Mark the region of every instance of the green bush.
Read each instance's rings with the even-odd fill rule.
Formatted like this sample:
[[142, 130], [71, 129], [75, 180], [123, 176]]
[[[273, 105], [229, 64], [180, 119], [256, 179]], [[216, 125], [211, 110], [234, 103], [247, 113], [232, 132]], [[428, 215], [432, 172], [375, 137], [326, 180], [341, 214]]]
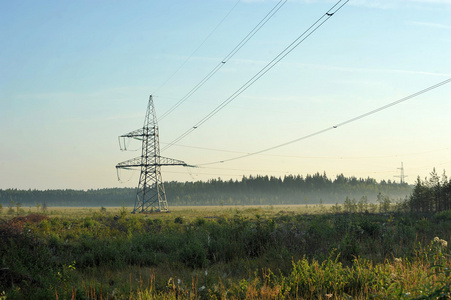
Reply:
[[[178, 292], [202, 297], [227, 295], [245, 298], [326, 298], [325, 293], [338, 298], [348, 296], [367, 298], [375, 294], [377, 299], [409, 299], [405, 297], [389, 298], [407, 285], [406, 280], [417, 277], [415, 284], [432, 284], [427, 291], [432, 295], [436, 291], [446, 292], [447, 284], [439, 285], [439, 280], [446, 279], [445, 268], [450, 268], [449, 251], [442, 239], [429, 243], [435, 236], [448, 237], [451, 220], [445, 212], [421, 216], [406, 214], [383, 215], [379, 214], [296, 215], [285, 213], [269, 217], [252, 210], [252, 218], [237, 214], [229, 219], [225, 217], [216, 219], [199, 218], [181, 224], [170, 218], [137, 215], [119, 218], [97, 214], [93, 217], [76, 219], [54, 218], [31, 222], [31, 216], [11, 218], [9, 222], [0, 224], [0, 268], [11, 268], [18, 274], [26, 275], [40, 283], [42, 287], [35, 295], [44, 295], [52, 287], [51, 299], [57, 292], [60, 299], [71, 298], [72, 287], [77, 286], [77, 297], [90, 297], [86, 289], [98, 292], [97, 288], [110, 282], [127, 282], [119, 293], [126, 298], [132, 297], [132, 290], [140, 289], [137, 285], [142, 285], [141, 276], [151, 270], [159, 273], [157, 281], [149, 295], [163, 295], [167, 298], [175, 298]], [[424, 270], [432, 264], [440, 267], [436, 283], [429, 282]], [[21, 298], [22, 292], [6, 288], [7, 298]], [[177, 277], [185, 283], [168, 287], [168, 279]], [[390, 263], [394, 257], [402, 257], [402, 262]], [[89, 283], [86, 278], [95, 279], [102, 282]], [[124, 271], [124, 278], [113, 278]], [[110, 292], [102, 298], [114, 298]], [[207, 286], [199, 292], [200, 286]], [[409, 291], [416, 297], [416, 291]]]
[[182, 247], [180, 251], [179, 256], [180, 261], [184, 263], [187, 266], [193, 268], [201, 268], [207, 264], [207, 255], [206, 250], [204, 246], [199, 240], [193, 239], [195, 240], [190, 240]]
[[448, 210], [444, 211], [438, 212], [434, 214], [434, 218], [437, 220], [444, 221], [451, 221], [451, 210]]

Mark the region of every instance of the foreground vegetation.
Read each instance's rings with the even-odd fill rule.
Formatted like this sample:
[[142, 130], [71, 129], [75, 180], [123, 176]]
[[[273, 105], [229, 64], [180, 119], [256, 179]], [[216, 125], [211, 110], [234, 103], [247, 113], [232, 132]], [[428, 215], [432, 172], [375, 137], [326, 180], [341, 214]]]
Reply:
[[360, 214], [357, 202], [350, 200], [343, 205], [317, 205], [303, 211], [298, 208], [273, 206], [259, 207], [179, 208], [168, 214], [130, 215], [125, 207], [119, 209], [101, 208], [87, 210], [75, 216], [68, 211], [49, 210], [45, 213], [34, 213], [15, 216], [4, 212], [0, 224], [0, 299], [235, 299], [450, 299], [451, 268], [450, 251], [447, 244], [451, 237], [451, 211], [432, 213], [400, 212], [399, 208], [381, 201], [374, 213], [364, 210]]

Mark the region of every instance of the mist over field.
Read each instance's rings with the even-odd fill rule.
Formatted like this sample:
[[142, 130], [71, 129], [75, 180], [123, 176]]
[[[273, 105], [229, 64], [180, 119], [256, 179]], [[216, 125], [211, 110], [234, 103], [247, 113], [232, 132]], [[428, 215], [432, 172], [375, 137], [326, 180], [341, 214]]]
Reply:
[[[224, 181], [220, 179], [210, 180], [206, 182], [199, 181], [195, 182], [166, 182], [165, 187], [168, 204], [175, 206], [181, 205], [186, 206], [209, 205], [267, 205], [290, 204], [308, 205], [319, 204], [341, 204], [348, 200], [363, 201], [367, 203], [377, 203], [381, 197], [388, 197], [394, 201], [406, 199], [412, 191], [412, 187], [405, 183], [401, 184], [391, 181], [379, 181], [369, 178], [346, 177], [341, 174], [334, 179], [329, 179], [326, 174], [317, 173], [306, 177], [289, 175], [282, 178], [278, 177], [259, 176], [253, 177], [244, 177], [240, 180], [232, 180]], [[50, 206], [133, 206], [136, 196], [136, 188], [112, 188], [114, 189], [80, 190], [18, 190], [14, 189], [0, 190], [0, 201], [4, 206], [11, 205], [11, 202], [20, 203], [24, 206], [34, 206], [45, 203]]]

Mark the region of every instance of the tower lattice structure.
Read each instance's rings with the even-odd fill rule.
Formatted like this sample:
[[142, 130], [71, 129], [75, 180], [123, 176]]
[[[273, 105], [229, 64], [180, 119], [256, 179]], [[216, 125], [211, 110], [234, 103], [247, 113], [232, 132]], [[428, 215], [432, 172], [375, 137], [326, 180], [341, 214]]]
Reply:
[[401, 173], [399, 174], [401, 175], [395, 175], [395, 177], [399, 177], [400, 179], [400, 183], [403, 184], [405, 183], [405, 178], [408, 177], [408, 176], [404, 174], [404, 171], [403, 162], [401, 162], [401, 168], [396, 168], [399, 169]]
[[168, 206], [163, 182], [161, 172], [161, 166], [188, 166], [185, 162], [178, 160], [160, 156], [159, 133], [156, 115], [152, 95], [150, 95], [143, 127], [123, 135], [119, 136], [119, 139], [124, 138], [130, 138], [142, 140], [142, 149], [141, 156], [120, 163], [116, 165], [116, 169], [126, 169], [136, 167], [141, 168], [136, 200], [134, 206], [133, 213], [139, 212], [164, 211], [168, 211]]

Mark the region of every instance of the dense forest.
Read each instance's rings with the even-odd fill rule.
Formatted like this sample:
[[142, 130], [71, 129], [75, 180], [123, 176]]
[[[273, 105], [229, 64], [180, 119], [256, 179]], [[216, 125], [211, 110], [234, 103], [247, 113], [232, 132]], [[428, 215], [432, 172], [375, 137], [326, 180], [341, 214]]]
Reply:
[[[165, 189], [169, 205], [179, 206], [204, 205], [265, 205], [288, 204], [329, 204], [344, 203], [346, 199], [360, 199], [364, 197], [369, 202], [376, 202], [380, 194], [395, 200], [404, 199], [412, 193], [412, 188], [406, 183], [400, 184], [390, 180], [378, 182], [374, 179], [368, 178], [345, 177], [344, 175], [339, 175], [334, 179], [328, 178], [326, 174], [317, 173], [312, 175], [288, 175], [283, 177], [254, 176], [244, 177], [240, 180], [231, 180], [225, 181], [219, 178], [207, 181], [187, 182], [165, 182]], [[133, 206], [136, 193], [136, 188], [109, 188], [111, 189], [81, 190], [22, 190], [12, 189], [0, 190], [0, 203], [4, 206], [13, 206], [19, 203], [23, 206], [34, 206], [38, 205], [51, 206]]]
[[408, 201], [408, 205], [412, 212], [421, 213], [437, 212], [447, 210], [451, 210], [451, 180], [448, 179], [444, 171], [441, 177], [436, 173], [435, 169], [430, 173], [430, 177], [423, 180], [421, 180], [419, 176], [411, 196]]
[[337, 176], [334, 180], [330, 179], [324, 174], [317, 173], [313, 175], [301, 176], [270, 177], [266, 176], [244, 177], [239, 181], [222, 181], [221, 179], [211, 180], [207, 182], [169, 182], [166, 186], [167, 195], [170, 202], [176, 205], [262, 205], [285, 204], [328, 204], [343, 203], [347, 197], [357, 200], [365, 196], [369, 202], [376, 202], [378, 194], [383, 194], [395, 199], [404, 198], [411, 194], [411, 187], [406, 184], [400, 184], [390, 181], [377, 182], [374, 178], [366, 178], [346, 177], [342, 175]]

